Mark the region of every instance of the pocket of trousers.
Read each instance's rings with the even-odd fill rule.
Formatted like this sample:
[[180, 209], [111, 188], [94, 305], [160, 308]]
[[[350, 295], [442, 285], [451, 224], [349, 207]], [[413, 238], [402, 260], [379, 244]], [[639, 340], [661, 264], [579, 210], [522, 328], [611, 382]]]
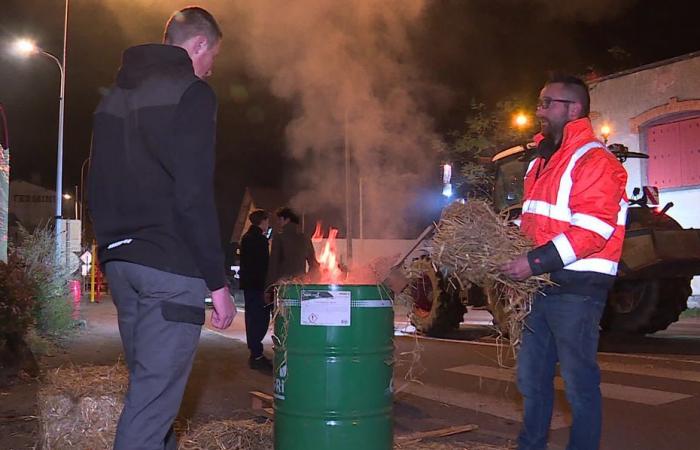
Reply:
[[188, 323], [198, 325], [203, 325], [205, 321], [205, 312], [204, 308], [166, 301], [161, 303], [161, 310], [163, 317], [166, 321]]

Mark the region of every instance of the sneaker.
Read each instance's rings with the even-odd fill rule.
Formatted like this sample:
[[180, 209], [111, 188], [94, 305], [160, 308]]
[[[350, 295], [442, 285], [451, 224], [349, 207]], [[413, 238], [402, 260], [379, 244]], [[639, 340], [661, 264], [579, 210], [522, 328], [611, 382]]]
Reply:
[[254, 370], [258, 370], [262, 372], [271, 374], [273, 369], [273, 365], [270, 359], [262, 355], [254, 359], [253, 357], [249, 358], [249, 367]]

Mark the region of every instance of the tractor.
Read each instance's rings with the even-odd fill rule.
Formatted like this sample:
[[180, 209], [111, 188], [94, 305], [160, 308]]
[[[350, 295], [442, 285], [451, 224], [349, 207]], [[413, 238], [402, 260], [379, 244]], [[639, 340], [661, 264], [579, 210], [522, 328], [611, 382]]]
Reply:
[[[687, 309], [687, 301], [691, 293], [691, 278], [700, 273], [700, 230], [683, 228], [667, 213], [672, 203], [658, 209], [658, 191], [652, 187], [634, 188], [627, 217], [625, 238], [616, 281], [609, 294], [605, 310], [600, 324], [603, 331], [637, 334], [645, 334], [663, 330], [678, 320], [681, 312]], [[492, 314], [495, 327], [505, 322], [508, 312], [501, 309], [492, 288], [460, 285], [456, 279], [446, 274], [426, 256], [411, 262], [408, 271], [411, 282], [403, 293], [412, 299], [411, 321], [420, 333], [435, 336], [442, 336], [458, 328], [469, 306], [487, 308]], [[493, 192], [493, 206], [515, 219], [521, 210], [523, 179], [527, 164], [534, 154], [534, 144], [514, 146], [498, 153], [490, 160], [496, 165]], [[629, 158], [648, 158], [646, 154], [631, 152], [622, 144], [612, 144], [607, 148], [622, 162]]]

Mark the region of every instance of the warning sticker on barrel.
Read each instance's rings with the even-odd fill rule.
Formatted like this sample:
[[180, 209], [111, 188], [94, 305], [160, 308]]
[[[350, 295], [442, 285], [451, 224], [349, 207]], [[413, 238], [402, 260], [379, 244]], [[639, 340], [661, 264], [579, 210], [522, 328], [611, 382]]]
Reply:
[[351, 326], [351, 291], [306, 290], [302, 290], [301, 295], [301, 325], [312, 326]]

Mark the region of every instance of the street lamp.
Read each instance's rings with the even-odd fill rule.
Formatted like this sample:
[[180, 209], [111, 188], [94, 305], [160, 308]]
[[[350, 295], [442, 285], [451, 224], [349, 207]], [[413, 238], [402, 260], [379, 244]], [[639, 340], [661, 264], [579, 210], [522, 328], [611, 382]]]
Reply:
[[514, 126], [520, 131], [522, 131], [528, 127], [530, 123], [530, 117], [525, 114], [521, 112], [514, 114], [512, 122]]
[[608, 139], [611, 133], [611, 128], [608, 124], [604, 124], [601, 128], [601, 134], [603, 138], [605, 146], [606, 144], [607, 146]]
[[14, 44], [15, 51], [19, 54], [27, 56], [38, 54], [43, 55], [53, 60], [59, 68], [60, 76], [59, 113], [57, 155], [56, 184], [56, 205], [55, 209], [56, 229], [56, 244], [57, 258], [61, 256], [63, 248], [62, 239], [64, 232], [62, 219], [63, 149], [64, 117], [64, 108], [65, 86], [67, 38], [69, 4], [69, 0], [65, 0], [65, 4], [63, 46], [63, 51], [61, 59], [37, 46], [34, 42], [28, 39], [20, 39]]

